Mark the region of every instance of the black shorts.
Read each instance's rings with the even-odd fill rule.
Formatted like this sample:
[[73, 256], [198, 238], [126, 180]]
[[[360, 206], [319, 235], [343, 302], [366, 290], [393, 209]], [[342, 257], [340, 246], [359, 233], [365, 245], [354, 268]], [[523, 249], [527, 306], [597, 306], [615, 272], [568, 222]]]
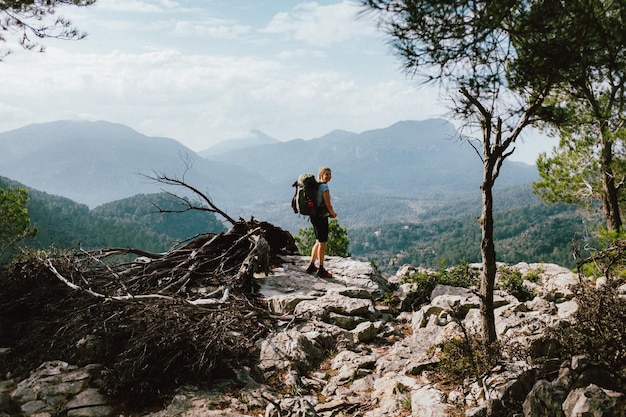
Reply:
[[325, 217], [311, 217], [310, 219], [313, 226], [314, 231], [315, 235], [317, 241], [322, 242], [327, 242], [328, 240], [329, 230], [328, 217], [324, 216]]

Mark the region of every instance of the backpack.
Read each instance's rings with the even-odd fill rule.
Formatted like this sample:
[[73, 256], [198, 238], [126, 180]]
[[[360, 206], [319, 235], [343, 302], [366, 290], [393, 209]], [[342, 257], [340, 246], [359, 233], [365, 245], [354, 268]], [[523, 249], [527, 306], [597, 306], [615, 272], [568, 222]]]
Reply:
[[295, 189], [292, 201], [292, 208], [295, 213], [310, 216], [317, 216], [319, 209], [316, 204], [316, 197], [319, 185], [314, 175], [308, 173], [300, 175], [296, 181], [292, 185]]

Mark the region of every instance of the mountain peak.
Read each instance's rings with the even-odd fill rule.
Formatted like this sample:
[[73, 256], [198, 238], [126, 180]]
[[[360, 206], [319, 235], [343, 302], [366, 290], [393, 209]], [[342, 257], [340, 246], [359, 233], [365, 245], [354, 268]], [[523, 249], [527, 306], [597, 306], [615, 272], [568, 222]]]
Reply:
[[201, 156], [207, 158], [213, 157], [227, 152], [240, 150], [253, 147], [273, 144], [281, 142], [257, 129], [251, 129], [247, 135], [243, 137], [230, 139], [222, 141], [198, 153]]

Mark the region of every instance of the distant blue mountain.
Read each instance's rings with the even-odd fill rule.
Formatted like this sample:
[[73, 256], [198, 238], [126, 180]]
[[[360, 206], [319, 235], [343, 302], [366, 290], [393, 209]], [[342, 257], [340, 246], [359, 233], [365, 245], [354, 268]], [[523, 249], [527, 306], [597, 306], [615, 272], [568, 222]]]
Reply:
[[50, 123], [34, 124], [16, 130], [0, 133], [0, 175], [11, 178], [38, 190], [67, 197], [77, 202], [94, 207], [101, 204], [138, 194], [158, 192], [164, 187], [144, 177], [158, 173], [186, 180], [219, 201], [226, 198], [230, 201], [247, 200], [249, 192], [264, 189], [264, 180], [241, 168], [218, 161], [208, 161], [173, 139], [160, 137], [149, 137], [123, 125], [106, 122], [60, 121]]
[[[402, 121], [385, 128], [367, 131], [359, 134], [338, 130], [316, 139], [306, 140], [299, 139], [254, 147], [254, 151], [242, 148], [219, 154], [216, 160], [243, 167], [263, 177], [272, 184], [289, 184], [301, 171], [316, 173], [319, 167], [330, 166], [333, 170], [332, 189], [341, 192], [373, 193], [380, 196], [411, 198], [421, 195], [458, 193], [477, 191], [482, 177], [482, 162], [468, 142], [460, 140], [458, 133], [452, 124], [442, 119], [430, 119], [422, 121]], [[498, 182], [499, 187], [528, 183], [539, 178], [534, 166], [518, 162], [507, 161]]]
[[[146, 136], [125, 126], [107, 122], [62, 121], [32, 125], [0, 134], [0, 176], [11, 178], [35, 189], [63, 196], [92, 207], [138, 194], [160, 192], [163, 187], [148, 180], [145, 176], [160, 172], [181, 179], [209, 195], [217, 205], [235, 218], [253, 216], [293, 231], [308, 224], [305, 220], [294, 215], [289, 204], [293, 191], [291, 184], [301, 172], [316, 173], [319, 167], [330, 166], [333, 170], [333, 179], [330, 185], [335, 204], [344, 225], [364, 225], [386, 221], [411, 221], [426, 208], [440, 206], [462, 195], [478, 195], [482, 173], [482, 163], [467, 141], [460, 140], [453, 125], [442, 118], [420, 121], [402, 121], [385, 128], [358, 133], [337, 130], [311, 140], [295, 139], [283, 143], [254, 130], [250, 137], [231, 144], [226, 143], [203, 152], [205, 159], [173, 139]], [[536, 167], [519, 162], [505, 161], [496, 187], [527, 185], [538, 178]]]

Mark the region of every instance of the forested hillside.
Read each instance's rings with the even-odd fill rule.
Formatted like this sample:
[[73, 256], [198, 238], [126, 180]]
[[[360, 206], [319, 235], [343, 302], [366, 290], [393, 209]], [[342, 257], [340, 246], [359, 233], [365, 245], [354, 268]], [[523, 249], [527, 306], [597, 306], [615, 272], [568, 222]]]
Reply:
[[[373, 261], [385, 272], [394, 273], [402, 264], [421, 265], [437, 269], [441, 264], [454, 265], [462, 261], [480, 262], [480, 229], [477, 222], [479, 208], [468, 201], [461, 201], [421, 215], [419, 222], [385, 224], [375, 227], [348, 229], [352, 256]], [[582, 246], [591, 242], [589, 236], [594, 235], [601, 219], [591, 217], [572, 206], [562, 205], [547, 205], [540, 202], [528, 192], [518, 188], [517, 192], [510, 190], [499, 195], [499, 207], [494, 214], [495, 243], [498, 261], [512, 264], [520, 262], [540, 262], [553, 263], [572, 268], [576, 266], [573, 256], [573, 241]]]
[[[160, 195], [141, 195], [111, 203], [90, 211], [88, 207], [66, 198], [48, 194], [34, 189], [29, 189], [29, 200], [27, 207], [32, 224], [38, 231], [35, 237], [25, 242], [24, 245], [36, 248], [79, 248], [90, 249], [108, 247], [131, 247], [151, 251], [163, 251], [168, 249], [179, 240], [183, 240], [200, 233], [224, 231], [225, 227], [218, 221], [212, 213], [202, 212], [193, 212], [178, 214], [155, 214], [156, 207], [150, 202], [159, 200]], [[0, 187], [25, 187], [19, 183], [0, 177]]]
[[[183, 209], [168, 193], [159, 193], [157, 194], [142, 194], [98, 206], [92, 210], [93, 215], [100, 218], [114, 219], [132, 224], [139, 225], [154, 233], [162, 234], [177, 240], [184, 240], [201, 233], [226, 231], [226, 227], [218, 220], [214, 214], [205, 211], [191, 210], [178, 213], [174, 211]], [[169, 211], [162, 213], [158, 210]]]
[[[213, 213], [192, 210], [182, 213], [158, 213], [159, 209], [174, 211], [179, 208], [167, 193], [139, 195], [105, 204], [91, 210], [86, 206], [65, 198], [29, 189], [28, 211], [33, 225], [39, 230], [37, 236], [24, 244], [38, 248], [79, 248], [130, 247], [151, 251], [165, 251], [177, 243], [203, 233], [225, 231], [225, 227]], [[349, 250], [355, 258], [376, 262], [382, 271], [392, 274], [404, 263], [437, 268], [444, 262], [450, 266], [462, 261], [480, 262], [480, 229], [476, 220], [480, 210], [478, 196], [450, 200], [433, 201], [417, 209], [408, 210], [401, 217], [396, 213], [392, 218], [405, 217], [406, 221], [384, 222], [386, 213], [373, 212], [365, 199], [343, 200], [350, 209], [343, 212], [345, 217], [367, 216], [381, 219], [378, 226], [348, 227]], [[572, 240], [586, 244], [599, 224], [599, 219], [594, 219], [570, 206], [542, 204], [527, 185], [497, 190], [495, 215], [496, 247], [498, 261], [510, 263], [525, 262], [550, 262], [573, 268], [575, 264], [572, 254]], [[0, 186], [24, 186], [16, 182], [0, 178]], [[311, 226], [307, 219], [301, 218], [301, 227]]]

